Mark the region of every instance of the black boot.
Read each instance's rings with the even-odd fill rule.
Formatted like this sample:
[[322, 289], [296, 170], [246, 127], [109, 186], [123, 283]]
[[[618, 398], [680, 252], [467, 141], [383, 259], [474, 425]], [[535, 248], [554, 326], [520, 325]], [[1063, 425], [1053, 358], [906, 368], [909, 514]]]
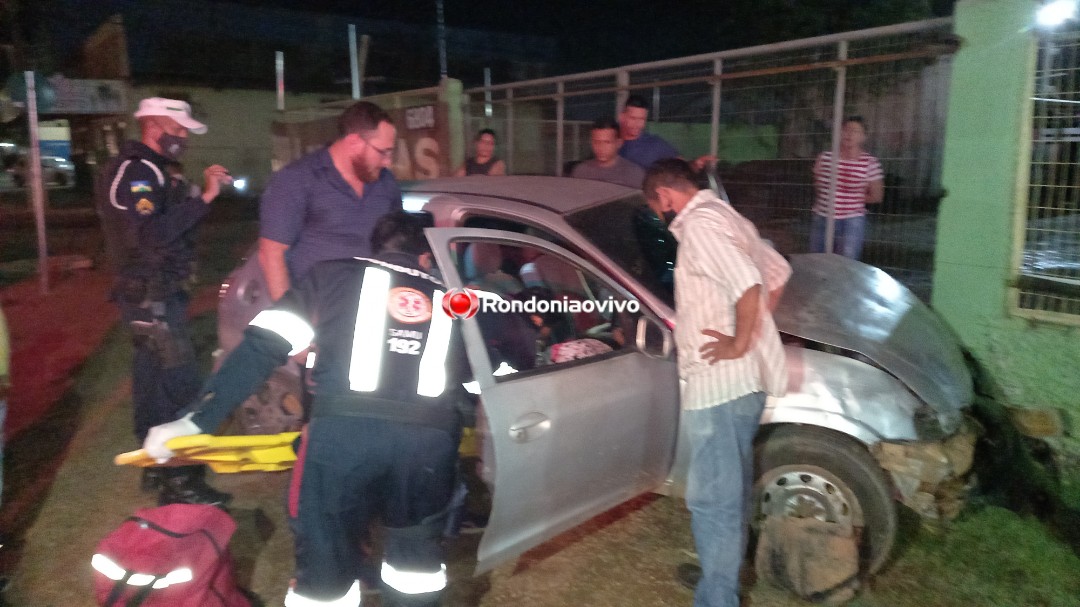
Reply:
[[163, 468], [155, 467], [147, 467], [142, 469], [142, 474], [140, 484], [140, 489], [144, 492], [153, 492], [162, 488], [165, 477], [165, 473]]
[[208, 485], [205, 480], [205, 466], [197, 465], [165, 468], [165, 476], [159, 496], [159, 506], [177, 503], [202, 504], [224, 507], [232, 497], [229, 493], [219, 491]]
[[694, 563], [680, 563], [676, 569], [676, 578], [681, 585], [691, 590], [696, 590], [697, 585], [702, 576], [702, 570], [700, 566]]

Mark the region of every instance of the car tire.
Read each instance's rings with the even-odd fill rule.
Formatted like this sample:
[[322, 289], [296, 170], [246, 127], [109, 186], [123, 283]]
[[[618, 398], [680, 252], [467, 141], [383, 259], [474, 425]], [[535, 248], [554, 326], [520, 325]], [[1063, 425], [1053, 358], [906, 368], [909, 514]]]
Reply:
[[755, 530], [767, 516], [813, 517], [826, 522], [850, 525], [859, 542], [860, 570], [861, 574], [874, 574], [886, 563], [895, 542], [898, 524], [898, 512], [892, 497], [892, 488], [882, 469], [862, 444], [847, 436], [827, 429], [811, 426], [785, 425], [763, 431], [755, 448], [755, 465], [756, 477], [753, 490], [754, 524]]
[[241, 404], [234, 418], [234, 429], [236, 433], [244, 435], [256, 435], [275, 434], [300, 430], [303, 422], [303, 410], [301, 398], [300, 378], [286, 369], [277, 369], [271, 377], [262, 385], [258, 391]]

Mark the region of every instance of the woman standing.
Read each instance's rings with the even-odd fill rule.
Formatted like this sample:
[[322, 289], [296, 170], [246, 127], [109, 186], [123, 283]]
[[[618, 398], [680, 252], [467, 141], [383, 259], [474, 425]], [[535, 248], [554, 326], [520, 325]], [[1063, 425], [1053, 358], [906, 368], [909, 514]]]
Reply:
[[495, 132], [491, 129], [482, 129], [474, 140], [475, 155], [467, 159], [463, 165], [455, 172], [454, 176], [480, 175], [493, 176], [506, 175], [506, 169], [505, 162], [495, 157], [494, 153], [496, 144]]
[[829, 204], [830, 183], [834, 164], [831, 151], [822, 152], [818, 157], [813, 168], [816, 196], [811, 223], [810, 252], [825, 252], [825, 233], [830, 210], [835, 219], [834, 236], [832, 252], [857, 260], [862, 251], [866, 228], [866, 205], [880, 203], [883, 197], [883, 170], [877, 158], [865, 151], [866, 130], [864, 120], [857, 115], [846, 119], [841, 129], [840, 160], [836, 167], [836, 186], [832, 209]]

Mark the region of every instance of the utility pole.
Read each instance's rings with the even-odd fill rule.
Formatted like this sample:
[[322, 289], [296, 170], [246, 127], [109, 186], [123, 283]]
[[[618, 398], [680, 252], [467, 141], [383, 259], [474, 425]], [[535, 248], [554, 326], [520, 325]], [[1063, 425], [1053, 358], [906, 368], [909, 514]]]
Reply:
[[448, 78], [446, 43], [446, 31], [444, 13], [444, 0], [436, 0], [438, 32], [438, 43], [440, 67], [440, 80]]
[[356, 100], [360, 99], [360, 82], [357, 47], [356, 28], [355, 24], [348, 24], [348, 36], [351, 74], [352, 94], [352, 99]]
[[36, 78], [34, 71], [26, 71], [24, 74], [26, 90], [26, 104], [29, 127], [30, 145], [28, 163], [28, 179], [26, 183], [31, 193], [37, 233], [39, 262], [38, 267], [41, 293], [47, 294], [49, 290], [48, 261], [44, 210], [45, 204], [44, 188], [42, 181], [40, 147], [38, 127], [38, 112]]

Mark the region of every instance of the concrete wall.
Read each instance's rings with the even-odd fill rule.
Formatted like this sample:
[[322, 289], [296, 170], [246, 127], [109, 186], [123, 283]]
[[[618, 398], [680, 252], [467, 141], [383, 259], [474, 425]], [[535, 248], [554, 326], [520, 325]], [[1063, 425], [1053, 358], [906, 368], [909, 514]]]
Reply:
[[[1072, 420], [1072, 435], [1080, 434], [1080, 328], [1051, 322], [1030, 321], [1011, 315], [1009, 284], [1013, 276], [1014, 218], [1023, 221], [1030, 159], [1031, 102], [1037, 45], [1031, 29], [1037, 3], [1024, 0], [960, 0], [955, 7], [955, 32], [964, 40], [953, 66], [944, 155], [943, 185], [948, 192], [940, 211], [932, 302], [978, 361], [1000, 396], [1011, 405], [1061, 408]], [[1063, 441], [1063, 445], [1076, 450], [1078, 440]]]

